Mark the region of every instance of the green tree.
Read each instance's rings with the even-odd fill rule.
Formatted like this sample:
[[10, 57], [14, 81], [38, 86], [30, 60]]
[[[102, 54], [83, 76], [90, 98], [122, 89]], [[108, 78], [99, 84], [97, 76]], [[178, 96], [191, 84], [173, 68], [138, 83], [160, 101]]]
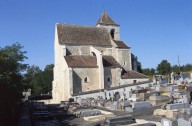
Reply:
[[26, 69], [27, 65], [22, 63], [27, 58], [25, 55], [26, 51], [22, 51], [23, 46], [22, 46], [18, 43], [12, 44], [14, 45], [3, 47], [5, 48], [0, 47], [0, 100], [1, 98], [0, 107], [0, 124], [3, 125], [9, 125], [16, 124], [16, 121], [19, 114], [19, 106], [21, 103], [23, 87], [23, 79], [22, 72]]
[[142, 69], [141, 62], [137, 61], [137, 69], [139, 73], [142, 73]]
[[31, 83], [33, 87], [32, 89], [33, 94], [44, 94], [49, 93], [52, 89], [53, 73], [53, 69], [54, 65], [53, 64], [49, 64], [51, 65], [47, 65], [44, 70], [44, 71], [41, 72], [37, 74], [36, 73], [31, 82]]
[[46, 65], [46, 66], [44, 70], [45, 71], [53, 71], [54, 65], [55, 64], [50, 64]]
[[145, 75], [149, 76], [153, 77], [151, 76], [155, 75], [155, 69], [153, 68], [144, 68], [146, 69], [142, 69], [142, 73]]
[[33, 66], [28, 66], [26, 72], [26, 74], [24, 74], [24, 79], [25, 89], [30, 89], [28, 88], [32, 89], [33, 86], [32, 86], [31, 82], [34, 76], [37, 74], [41, 73], [42, 71], [38, 66], [32, 65]]
[[181, 69], [182, 69], [182, 72], [185, 72], [192, 71], [192, 64], [191, 64], [187, 63], [189, 64], [183, 65]]
[[[139, 63], [137, 56], [136, 56], [132, 54], [131, 53], [132, 58], [132, 62], [137, 62], [136, 63], [136, 67], [137, 71], [140, 73], [142, 73], [142, 66], [140, 61]], [[131, 66], [134, 67], [131, 69], [136, 69], [134, 68], [135, 66]], [[135, 63], [133, 63], [133, 64], [134, 64]]]
[[180, 71], [180, 69], [178, 65], [173, 65], [172, 67], [172, 71], [175, 73], [179, 73]]
[[162, 60], [160, 64], [158, 64], [157, 68], [158, 74], [166, 75], [170, 74], [171, 70], [171, 64], [166, 60]]

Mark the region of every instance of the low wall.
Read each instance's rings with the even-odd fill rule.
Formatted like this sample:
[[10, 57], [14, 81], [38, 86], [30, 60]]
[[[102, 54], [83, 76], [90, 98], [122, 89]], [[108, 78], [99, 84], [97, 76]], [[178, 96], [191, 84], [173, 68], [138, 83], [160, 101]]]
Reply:
[[106, 99], [114, 98], [114, 96], [115, 92], [119, 92], [120, 98], [121, 99], [125, 98], [129, 99], [129, 95], [130, 95], [129, 93], [130, 91], [138, 88], [138, 86], [143, 87], [148, 87], [148, 85], [153, 85], [153, 82], [145, 82], [141, 83], [131, 84], [126, 85], [122, 85], [117, 87], [112, 87], [107, 89], [95, 90], [97, 91], [84, 92], [77, 94], [73, 94], [72, 96], [76, 101], [76, 98], [84, 98], [82, 99], [91, 98], [95, 98], [102, 97], [103, 99], [108, 98]]

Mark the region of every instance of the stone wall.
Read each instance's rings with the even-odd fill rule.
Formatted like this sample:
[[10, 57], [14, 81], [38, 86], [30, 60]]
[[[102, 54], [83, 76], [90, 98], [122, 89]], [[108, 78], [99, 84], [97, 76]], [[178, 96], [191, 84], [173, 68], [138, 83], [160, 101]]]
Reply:
[[99, 24], [99, 25], [96, 26], [99, 27], [103, 27], [107, 29], [109, 33], [110, 33], [113, 28], [114, 30], [114, 39], [116, 40], [120, 40], [120, 30], [119, 26], [104, 26]]
[[97, 82], [98, 82], [99, 88], [99, 89], [103, 89], [104, 87], [104, 70], [103, 65], [102, 52], [99, 50], [91, 46], [90, 49], [90, 55], [92, 53], [96, 56], [97, 60], [98, 72], [97, 74], [98, 78], [99, 78]]
[[132, 70], [131, 60], [131, 56], [130, 49], [116, 49], [116, 59], [123, 68], [127, 71], [128, 70]]
[[105, 88], [119, 86], [120, 84], [120, 76], [118, 72], [119, 70], [119, 68], [115, 68], [105, 67], [104, 70], [104, 86]]
[[127, 85], [126, 87], [122, 87], [118, 86], [120, 88], [105, 89], [99, 90], [95, 92], [91, 93], [92, 92], [88, 93], [85, 93], [77, 95], [74, 95], [73, 98], [80, 97], [85, 99], [88, 98], [98, 98], [98, 96], [102, 96], [104, 98], [111, 99], [109, 98], [114, 98], [114, 94], [117, 92], [119, 92], [120, 98], [121, 99], [125, 98], [129, 99], [130, 97], [130, 91], [133, 90], [137, 89], [139, 87], [149, 87], [147, 86], [154, 83], [151, 82], [147, 82], [149, 83], [144, 83], [137, 85], [129, 85], [131, 86]]
[[[66, 46], [66, 55], [92, 55], [90, 49], [91, 46], [87, 45], [88, 46], [83, 45], [85, 46]], [[93, 47], [102, 53], [102, 55], [112, 55], [112, 49], [110, 47], [108, 48], [99, 47], [98, 45], [98, 47], [96, 46]]]
[[141, 78], [137, 78], [135, 79], [120, 79], [120, 83], [123, 84], [133, 84], [134, 82], [135, 81], [137, 82], [135, 83], [142, 82], [149, 81], [149, 78], [143, 78], [139, 79]]
[[[76, 94], [74, 93], [84, 92], [88, 91], [95, 90], [99, 89], [99, 79], [98, 68], [73, 68], [73, 93]], [[85, 81], [85, 78], [87, 78], [87, 81]]]
[[68, 81], [65, 80], [69, 80], [66, 78], [69, 78], [69, 75], [67, 74], [69, 70], [65, 61], [63, 57], [66, 55], [66, 47], [63, 45], [59, 45], [57, 31], [57, 26], [55, 29], [55, 40], [54, 44], [55, 56], [54, 75], [54, 78], [52, 86], [52, 92], [53, 100], [52, 98], [51, 103], [60, 103], [60, 101], [64, 100], [68, 100], [69, 94]]
[[168, 103], [170, 100], [170, 98], [166, 96], [161, 96], [151, 95], [149, 98], [149, 102], [153, 105], [160, 105], [164, 103]]
[[90, 55], [90, 46], [66, 46], [66, 54], [69, 55]]

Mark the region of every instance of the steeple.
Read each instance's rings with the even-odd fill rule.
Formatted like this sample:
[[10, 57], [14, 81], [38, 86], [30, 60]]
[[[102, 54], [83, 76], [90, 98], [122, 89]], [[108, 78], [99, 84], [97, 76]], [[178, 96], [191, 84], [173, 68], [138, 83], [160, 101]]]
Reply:
[[103, 11], [101, 16], [98, 21], [96, 25], [96, 27], [102, 27], [107, 28], [107, 29], [110, 34], [112, 39], [117, 40], [121, 39], [120, 38], [120, 27], [119, 29], [120, 25], [116, 24], [110, 17], [106, 12], [107, 11]]
[[116, 24], [106, 12], [107, 11], [103, 11], [103, 12], [96, 25], [107, 25], [118, 26], [120, 25]]

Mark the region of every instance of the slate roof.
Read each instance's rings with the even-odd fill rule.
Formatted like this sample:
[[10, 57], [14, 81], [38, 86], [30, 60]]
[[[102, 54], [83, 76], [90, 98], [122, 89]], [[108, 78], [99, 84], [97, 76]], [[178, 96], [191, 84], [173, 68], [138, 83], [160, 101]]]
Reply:
[[145, 78], [149, 78], [149, 77], [145, 75], [135, 71], [131, 70], [129, 71], [123, 71], [121, 77], [123, 79], [138, 79]]
[[120, 68], [121, 67], [119, 63], [111, 56], [104, 55], [102, 56], [103, 58], [103, 66], [106, 67]]
[[125, 49], [129, 49], [131, 48], [127, 46], [123, 41], [117, 40], [113, 40], [117, 46], [117, 48]]
[[112, 46], [111, 44], [110, 35], [106, 28], [97, 27], [91, 26], [82, 26], [78, 25], [62, 24], [57, 24], [58, 39], [59, 43], [59, 44], [64, 45], [85, 45], [102, 46]]
[[103, 11], [103, 12], [96, 25], [100, 24], [103, 25], [109, 25], [120, 26], [114, 22], [106, 12], [107, 11]]
[[71, 56], [66, 56], [64, 57], [67, 63], [68, 67], [75, 68], [95, 68], [99, 67], [97, 65], [97, 61], [95, 56], [83, 55], [75, 55]]

